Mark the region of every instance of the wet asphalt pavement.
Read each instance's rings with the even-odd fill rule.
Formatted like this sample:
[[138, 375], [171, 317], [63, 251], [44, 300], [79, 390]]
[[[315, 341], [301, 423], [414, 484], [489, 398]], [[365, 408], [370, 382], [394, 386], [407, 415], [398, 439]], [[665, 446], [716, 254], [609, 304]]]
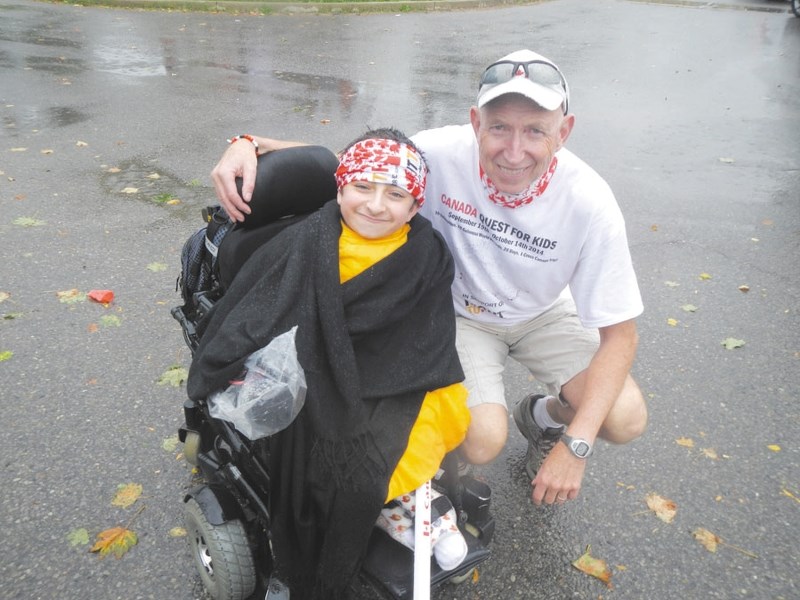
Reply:
[[[578, 122], [568, 145], [609, 180], [623, 209], [647, 311], [639, 320], [641, 342], [634, 372], [650, 402], [651, 422], [646, 436], [625, 448], [601, 444], [588, 467], [581, 498], [560, 508], [532, 508], [522, 468], [524, 441], [514, 427], [504, 455], [478, 472], [492, 485], [497, 526], [492, 558], [481, 567], [479, 581], [435, 591], [436, 599], [513, 599], [799, 598], [800, 408], [800, 20], [789, 15], [788, 3], [753, 0], [710, 3], [560, 0], [510, 8], [374, 15], [243, 16], [78, 7], [17, 0], [0, 0], [0, 358], [0, 549], [0, 599], [206, 599], [183, 538], [169, 533], [182, 524], [181, 498], [192, 477], [174, 437], [182, 419], [183, 389], [157, 383], [168, 368], [189, 365], [189, 353], [168, 310], [179, 302], [174, 287], [183, 240], [200, 225], [199, 208], [215, 201], [208, 174], [231, 135], [248, 132], [313, 141], [338, 148], [368, 126], [393, 125], [406, 131], [466, 121], [481, 67], [514, 48], [529, 47], [557, 60], [570, 82]], [[120, 561], [88, 553], [97, 532], [126, 524], [139, 535], [139, 542]], [[613, 590], [569, 565], [587, 546], [611, 566]], [[117, 296], [108, 308], [90, 301], [62, 302], [58, 292], [109, 289]], [[644, 504], [650, 492], [674, 501], [678, 510], [672, 523], [661, 522]], [[111, 505], [118, 484], [141, 483], [144, 494], [131, 509]], [[506, 388], [511, 403], [536, 385], [512, 363]], [[691, 534], [702, 526], [726, 542], [711, 554]], [[742, 348], [725, 349], [727, 338], [745, 341]]]

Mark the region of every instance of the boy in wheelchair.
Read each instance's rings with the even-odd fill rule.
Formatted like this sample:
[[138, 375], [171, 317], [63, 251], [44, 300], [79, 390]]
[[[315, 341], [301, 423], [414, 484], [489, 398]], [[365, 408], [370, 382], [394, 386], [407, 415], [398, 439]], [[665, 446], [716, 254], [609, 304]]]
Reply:
[[247, 358], [279, 335], [296, 327], [295, 348], [307, 382], [305, 405], [290, 426], [252, 446], [265, 464], [272, 576], [288, 584], [293, 598], [326, 599], [345, 598], [365, 559], [375, 524], [388, 501], [403, 497], [436, 475], [446, 455], [461, 443], [470, 420], [462, 372], [455, 348], [455, 322], [450, 287], [453, 276], [453, 262], [445, 244], [426, 219], [415, 215], [423, 202], [427, 168], [421, 155], [409, 139], [394, 129], [372, 130], [349, 145], [340, 156], [335, 175], [337, 195], [318, 210], [287, 227], [251, 253], [207, 316], [197, 326], [199, 339], [186, 386], [191, 401], [200, 405], [240, 376]]

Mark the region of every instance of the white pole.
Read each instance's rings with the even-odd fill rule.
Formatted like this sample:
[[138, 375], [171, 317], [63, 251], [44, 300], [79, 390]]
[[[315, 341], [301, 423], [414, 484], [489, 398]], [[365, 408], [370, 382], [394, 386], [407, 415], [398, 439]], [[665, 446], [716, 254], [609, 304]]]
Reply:
[[432, 547], [431, 530], [431, 483], [429, 479], [416, 490], [415, 529], [414, 574], [414, 589], [413, 600], [430, 600], [430, 568]]

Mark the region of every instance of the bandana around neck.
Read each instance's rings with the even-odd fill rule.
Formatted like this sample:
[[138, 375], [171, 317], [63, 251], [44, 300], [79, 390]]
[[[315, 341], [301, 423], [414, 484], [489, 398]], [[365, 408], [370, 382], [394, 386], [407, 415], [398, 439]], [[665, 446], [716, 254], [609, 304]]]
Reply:
[[558, 161], [556, 156], [554, 156], [547, 171], [536, 181], [529, 186], [527, 190], [518, 194], [511, 194], [507, 195], [497, 190], [494, 184], [486, 174], [482, 166], [480, 166], [480, 176], [487, 194], [488, 199], [496, 204], [506, 208], [516, 208], [529, 204], [536, 198], [543, 194], [547, 187], [556, 169]]

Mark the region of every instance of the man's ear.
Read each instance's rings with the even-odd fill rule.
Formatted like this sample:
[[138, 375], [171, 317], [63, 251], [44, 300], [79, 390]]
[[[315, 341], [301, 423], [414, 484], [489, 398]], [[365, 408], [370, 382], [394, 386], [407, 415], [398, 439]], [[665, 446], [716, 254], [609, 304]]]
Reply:
[[476, 106], [472, 106], [470, 110], [470, 121], [472, 125], [474, 132], [477, 138], [480, 125], [481, 118], [480, 109]]
[[559, 140], [560, 144], [559, 148], [564, 146], [572, 131], [574, 127], [575, 121], [575, 115], [570, 113], [564, 116], [561, 123], [559, 131]]

